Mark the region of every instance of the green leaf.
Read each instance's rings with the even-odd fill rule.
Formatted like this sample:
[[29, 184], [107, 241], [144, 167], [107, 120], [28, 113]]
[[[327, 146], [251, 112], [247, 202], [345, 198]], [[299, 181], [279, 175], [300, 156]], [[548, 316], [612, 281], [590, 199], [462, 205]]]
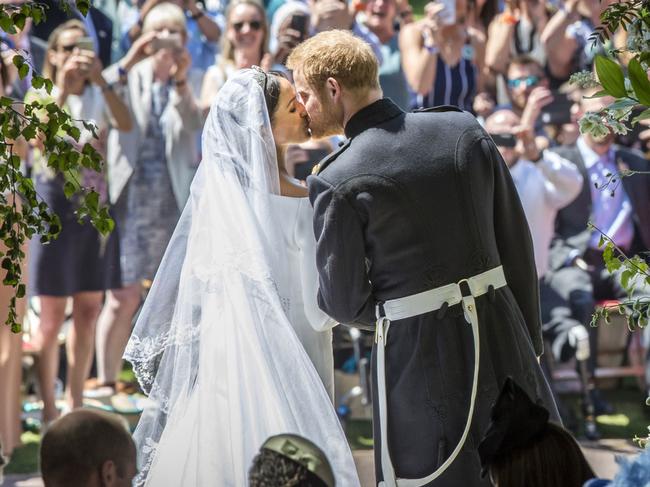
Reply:
[[0, 106], [5, 107], [9, 107], [13, 104], [14, 100], [8, 97], [3, 96], [1, 97], [0, 98]]
[[638, 99], [643, 105], [650, 106], [650, 81], [648, 78], [647, 73], [636, 59], [632, 58], [628, 65], [628, 70], [629, 78], [635, 93]]
[[38, 76], [33, 76], [31, 82], [32, 86], [36, 89], [41, 89], [44, 85], [44, 80], [42, 77]]
[[67, 131], [68, 135], [70, 135], [74, 140], [78, 142], [80, 137], [81, 133], [79, 128], [75, 126], [71, 126]]
[[25, 295], [25, 285], [23, 284], [19, 284], [16, 291], [16, 297], [19, 299], [24, 297]]
[[35, 24], [39, 24], [42, 20], [43, 16], [43, 13], [39, 6], [35, 6], [31, 11], [31, 15]]
[[11, 17], [6, 16], [2, 16], [1, 18], [0, 16], [0, 28], [4, 31], [11, 34], [15, 33], [15, 29]]
[[625, 88], [625, 84], [623, 72], [620, 66], [615, 62], [601, 55], [596, 55], [595, 60], [596, 71], [598, 76], [599, 81], [603, 88], [608, 94], [617, 98], [622, 98], [628, 95]]
[[23, 56], [16, 54], [12, 59], [12, 63], [18, 68], [25, 64], [25, 60], [23, 57]]
[[65, 196], [69, 199], [75, 194], [76, 190], [76, 189], [73, 183], [69, 181], [64, 182], [64, 192]]
[[23, 64], [18, 69], [18, 73], [21, 80], [25, 78], [29, 73], [30, 69], [30, 66], [27, 64]]
[[610, 94], [605, 90], [599, 90], [599, 91], [595, 93], [590, 96], [584, 96], [585, 99], [601, 98], [602, 97], [607, 96]]
[[13, 21], [16, 27], [21, 30], [23, 29], [25, 25], [26, 17], [23, 13], [17, 13], [12, 16]]
[[621, 275], [621, 284], [623, 288], [627, 291], [630, 283], [630, 279], [634, 276], [634, 272], [628, 269], [628, 270], [623, 271]]
[[605, 243], [605, 239], [603, 235], [601, 234], [599, 238], [598, 247], [601, 248]]
[[92, 213], [94, 213], [98, 211], [99, 203], [99, 195], [98, 193], [94, 191], [90, 191], [86, 196], [85, 198], [85, 202], [86, 206], [90, 209]]
[[613, 104], [612, 102], [607, 108], [613, 110], [619, 110], [633, 107], [638, 105], [637, 101], [627, 97], [616, 100]]
[[50, 95], [53, 88], [53, 81], [47, 78], [45, 78], [44, 81], [46, 92]]

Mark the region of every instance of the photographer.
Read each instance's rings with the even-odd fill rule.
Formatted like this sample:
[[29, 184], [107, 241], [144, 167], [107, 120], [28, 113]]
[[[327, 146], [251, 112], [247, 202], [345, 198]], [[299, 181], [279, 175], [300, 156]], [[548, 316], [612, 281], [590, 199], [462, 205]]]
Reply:
[[131, 321], [140, 303], [143, 281], [152, 280], [189, 194], [189, 187], [198, 164], [197, 135], [202, 128], [203, 116], [193, 95], [200, 89], [201, 71], [190, 68], [190, 55], [186, 47], [187, 35], [184, 12], [173, 3], [161, 3], [151, 10], [144, 21], [143, 32], [121, 62], [106, 70], [106, 77], [114, 83], [131, 111], [134, 127], [129, 133], [121, 132], [114, 126], [110, 129], [107, 159], [110, 201], [116, 226], [115, 235], [119, 238], [120, 286], [115, 286], [108, 293], [97, 331], [97, 361], [99, 385], [113, 386], [121, 369], [121, 357], [131, 330]]
[[441, 105], [453, 105], [468, 111], [472, 111], [475, 94], [482, 91], [485, 47], [485, 35], [477, 29], [467, 25], [467, 0], [442, 1], [436, 0], [428, 3], [425, 7], [425, 17], [403, 27], [400, 32], [399, 45], [402, 56], [402, 67], [412, 93], [411, 108], [430, 107]]
[[[201, 8], [196, 0], [170, 0], [175, 4], [184, 11], [187, 36], [187, 46], [192, 62], [192, 67], [204, 71], [214, 64], [218, 49], [218, 45], [221, 35], [220, 21], [223, 25], [223, 16], [220, 12], [210, 9]], [[125, 53], [144, 31], [145, 18], [154, 7], [169, 0], [153, 0], [135, 1], [131, 3], [122, 1], [118, 9], [121, 17], [122, 38], [121, 47]]]
[[[88, 375], [92, 359], [95, 322], [100, 311], [104, 289], [107, 284], [103, 270], [106, 264], [98, 232], [90, 224], [80, 225], [75, 214], [78, 205], [64, 196], [64, 177], [56, 174], [49, 168], [39, 147], [34, 147], [33, 168], [36, 190], [62, 221], [62, 230], [58, 238], [44, 246], [38, 237], [30, 241], [29, 281], [30, 295], [40, 297], [41, 310], [37, 341], [41, 351], [38, 366], [40, 389], [44, 405], [43, 420], [47, 424], [59, 415], [55, 405], [54, 388], [59, 362], [58, 334], [64, 320], [67, 297], [73, 297], [73, 326], [67, 338], [68, 365], [66, 397], [70, 408], [81, 407], [83, 384]], [[98, 125], [100, 141], [109, 123], [117, 130], [131, 130], [132, 124], [128, 109], [103, 77], [101, 65], [83, 23], [73, 19], [58, 27], [50, 35], [43, 72], [55, 85], [50, 96], [43, 90], [33, 90], [27, 93], [26, 101], [54, 102], [76, 120], [90, 121]], [[74, 177], [84, 186], [92, 187], [102, 194], [104, 185], [103, 177], [91, 171], [83, 171]], [[74, 122], [82, 132], [78, 142], [70, 141], [80, 149], [86, 142], [93, 142], [91, 134], [78, 122]]]

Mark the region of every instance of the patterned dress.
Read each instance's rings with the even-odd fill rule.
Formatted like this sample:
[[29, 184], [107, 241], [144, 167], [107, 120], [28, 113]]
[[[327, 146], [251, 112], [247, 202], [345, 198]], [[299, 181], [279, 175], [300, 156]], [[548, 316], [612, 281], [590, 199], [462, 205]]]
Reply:
[[152, 100], [149, 122], [145, 136], [140, 145], [138, 157], [133, 174], [114, 209], [120, 239], [120, 261], [122, 285], [132, 284], [145, 280], [152, 280], [161, 261], [180, 214], [172, 189], [165, 152], [165, 140], [163, 132], [164, 119], [163, 114], [169, 99], [169, 85], [156, 82], [152, 85]]

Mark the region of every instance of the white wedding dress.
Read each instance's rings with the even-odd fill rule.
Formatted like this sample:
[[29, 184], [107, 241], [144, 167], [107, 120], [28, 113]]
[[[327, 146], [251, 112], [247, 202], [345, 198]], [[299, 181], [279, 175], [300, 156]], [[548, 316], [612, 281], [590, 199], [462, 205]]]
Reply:
[[334, 401], [334, 382], [332, 336], [331, 329], [336, 323], [317, 306], [318, 277], [316, 262], [316, 243], [313, 231], [313, 210], [308, 199], [279, 196], [273, 196], [271, 210], [281, 222], [283, 241], [287, 254], [287, 261], [280, 264], [274, 271], [282, 306], [300, 341], [315, 367], [330, 397]]
[[132, 334], [125, 353], [150, 400], [133, 435], [138, 448], [138, 474], [134, 485], [157, 487], [245, 487], [248, 470], [262, 443], [271, 435], [293, 433], [309, 438], [327, 454], [339, 487], [360, 485], [351, 453], [332, 403], [332, 365], [331, 322], [316, 306], [317, 278], [309, 201], [280, 197], [275, 148], [264, 97], [253, 70], [242, 70], [222, 87], [211, 109], [203, 134], [203, 159], [192, 184], [191, 195], [176, 228]]

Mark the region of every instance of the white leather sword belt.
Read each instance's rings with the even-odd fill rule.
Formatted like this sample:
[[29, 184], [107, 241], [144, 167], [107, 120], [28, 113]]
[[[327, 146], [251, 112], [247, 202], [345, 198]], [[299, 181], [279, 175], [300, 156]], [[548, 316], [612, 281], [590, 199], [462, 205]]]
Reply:
[[[406, 297], [385, 301], [382, 306], [377, 306], [377, 318], [375, 338], [377, 345], [377, 388], [381, 443], [381, 458], [383, 481], [377, 484], [381, 487], [418, 487], [428, 484], [440, 476], [453, 462], [460, 452], [467, 438], [472, 421], [478, 384], [480, 353], [479, 327], [475, 298], [488, 293], [490, 287], [497, 289], [507, 285], [502, 265], [483, 273], [460, 281]], [[469, 411], [463, 434], [448, 459], [427, 477], [416, 479], [396, 478], [388, 447], [387, 406], [385, 375], [385, 348], [388, 342], [388, 332], [392, 322], [435, 311], [445, 306], [451, 306], [462, 303], [465, 319], [472, 327], [474, 346], [474, 370], [470, 401]], [[461, 283], [465, 283], [469, 289], [469, 295], [462, 295]]]

